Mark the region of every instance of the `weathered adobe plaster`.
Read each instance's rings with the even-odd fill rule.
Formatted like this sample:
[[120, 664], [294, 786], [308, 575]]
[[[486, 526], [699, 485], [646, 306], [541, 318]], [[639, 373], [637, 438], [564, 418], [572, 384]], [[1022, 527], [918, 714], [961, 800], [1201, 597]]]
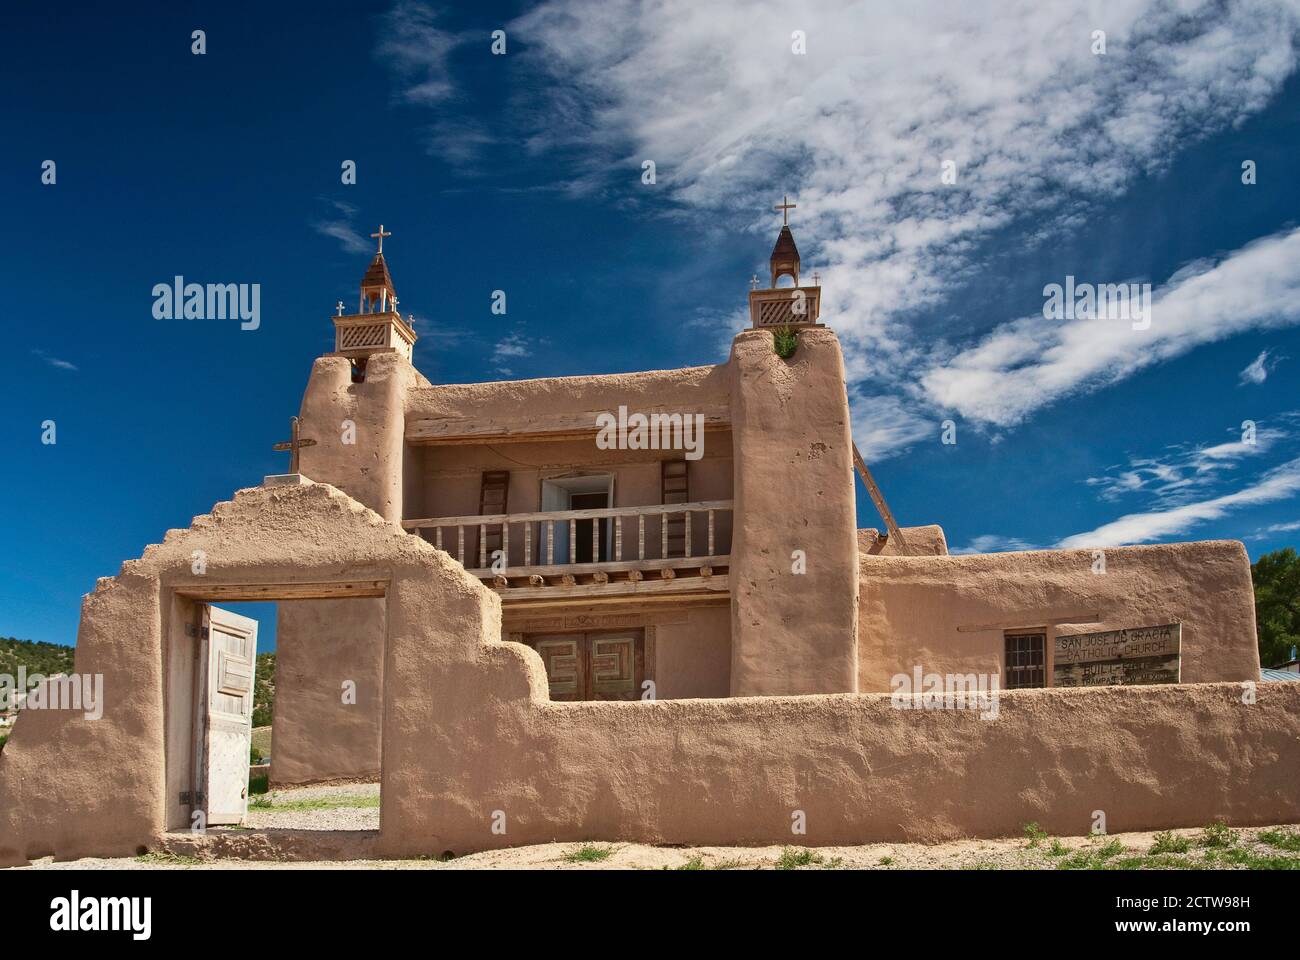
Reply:
[[[794, 357], [784, 361], [775, 352], [771, 330], [744, 331], [735, 338], [731, 352], [734, 485], [734, 510], [730, 580], [733, 607], [731, 684], [733, 696], [854, 692], [857, 688], [858, 549], [851, 432], [844, 369], [838, 338], [826, 328], [801, 329]], [[803, 553], [807, 572], [794, 573], [795, 550]]]
[[1209, 541], [1106, 549], [1104, 573], [1094, 573], [1094, 550], [1060, 550], [953, 556], [896, 557], [860, 555], [859, 690], [889, 691], [891, 676], [921, 667], [925, 673], [1001, 673], [1005, 629], [1047, 627], [1048, 677], [1053, 635], [1181, 622], [1181, 679], [1186, 683], [1259, 680], [1259, 664], [1249, 560], [1240, 541]]
[[[809, 830], [798, 842], [815, 845], [1012, 834], [1031, 818], [1055, 834], [1085, 833], [1095, 809], [1106, 809], [1110, 830], [1192, 826], [1220, 816], [1237, 825], [1300, 820], [1300, 689], [1288, 684], [1263, 685], [1255, 704], [1244, 705], [1238, 683], [1004, 693], [997, 720], [981, 720], [975, 711], [898, 711], [883, 694], [637, 702], [550, 703], [541, 659], [522, 645], [500, 642], [500, 600], [446, 556], [326, 484], [301, 487], [245, 490], [151, 548], [84, 600], [77, 669], [104, 673], [107, 701], [100, 721], [54, 712], [24, 711], [0, 760], [0, 863], [19, 863], [32, 856], [124, 855], [156, 842], [166, 828], [163, 605], [175, 590], [223, 584], [388, 580], [381, 829], [376, 849], [388, 856], [439, 854], [551, 840], [621, 839], [676, 843], [789, 843], [792, 811], [804, 810]], [[198, 583], [189, 566], [196, 548], [208, 554], [208, 576]], [[493, 833], [495, 811], [504, 813], [506, 833]]]

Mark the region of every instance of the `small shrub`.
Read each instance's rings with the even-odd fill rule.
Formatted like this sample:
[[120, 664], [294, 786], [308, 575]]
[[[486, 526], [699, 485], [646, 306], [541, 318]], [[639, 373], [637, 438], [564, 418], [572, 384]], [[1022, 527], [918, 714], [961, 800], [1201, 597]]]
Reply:
[[1094, 855], [1099, 862], [1116, 856], [1125, 852], [1124, 846], [1118, 839], [1114, 839], [1095, 851]]
[[1198, 841], [1200, 846], [1210, 848], [1220, 848], [1232, 846], [1237, 841], [1237, 834], [1227, 826], [1224, 821], [1220, 820], [1207, 825], [1204, 829]]
[[1028, 841], [1027, 848], [1037, 848], [1043, 840], [1047, 838], [1046, 832], [1035, 822], [1024, 823], [1023, 830], [1024, 834]]
[[878, 864], [882, 866], [891, 866], [894, 862], [894, 858], [890, 856], [883, 856], [878, 860]]
[[598, 862], [607, 859], [614, 851], [609, 847], [602, 847], [590, 844], [585, 844], [577, 849], [564, 854], [563, 859], [569, 862]]
[[1153, 855], [1186, 853], [1191, 848], [1191, 842], [1189, 838], [1176, 836], [1170, 831], [1155, 834], [1155, 841], [1149, 852]]
[[1053, 838], [1048, 851], [1048, 855], [1054, 857], [1061, 857], [1067, 855], [1069, 852], [1068, 848], [1063, 845], [1059, 839]]
[[776, 869], [783, 870], [791, 870], [814, 864], [821, 864], [823, 858], [812, 851], [807, 849], [795, 849], [787, 847], [783, 851], [776, 864]]
[[797, 348], [798, 342], [798, 333], [787, 326], [773, 331], [775, 352], [782, 359], [788, 359], [793, 356]]
[[700, 870], [704, 869], [703, 859], [699, 856], [695, 856], [685, 863], [674, 868], [676, 870]]

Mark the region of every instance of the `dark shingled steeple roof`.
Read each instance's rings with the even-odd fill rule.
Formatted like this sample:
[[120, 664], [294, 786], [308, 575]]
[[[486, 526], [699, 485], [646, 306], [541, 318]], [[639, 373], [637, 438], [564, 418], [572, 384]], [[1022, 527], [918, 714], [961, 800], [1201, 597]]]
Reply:
[[785, 261], [792, 260], [797, 263], [800, 258], [792, 233], [788, 225], [782, 227], [770, 258], [774, 261], [780, 260]]
[[390, 291], [394, 290], [393, 283], [391, 276], [382, 253], [377, 253], [362, 280], [362, 288], [377, 287], [387, 287]]

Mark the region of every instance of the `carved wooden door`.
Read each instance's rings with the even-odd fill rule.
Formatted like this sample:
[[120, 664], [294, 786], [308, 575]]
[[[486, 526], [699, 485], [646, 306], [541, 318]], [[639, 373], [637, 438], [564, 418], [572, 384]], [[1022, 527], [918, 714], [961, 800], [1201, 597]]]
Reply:
[[600, 700], [637, 700], [640, 696], [644, 673], [644, 632], [640, 630], [617, 631], [526, 637], [526, 642], [536, 650], [542, 658], [548, 677], [551, 699], [557, 701]]

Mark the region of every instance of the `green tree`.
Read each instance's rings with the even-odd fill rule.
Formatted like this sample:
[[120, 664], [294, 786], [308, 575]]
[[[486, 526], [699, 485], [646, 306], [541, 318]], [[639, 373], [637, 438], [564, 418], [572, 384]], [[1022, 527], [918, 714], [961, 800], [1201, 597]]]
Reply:
[[1252, 566], [1252, 577], [1254, 585], [1257, 629], [1261, 664], [1267, 667], [1289, 660], [1291, 648], [1300, 644], [1300, 558], [1294, 548], [1288, 547], [1261, 556]]

